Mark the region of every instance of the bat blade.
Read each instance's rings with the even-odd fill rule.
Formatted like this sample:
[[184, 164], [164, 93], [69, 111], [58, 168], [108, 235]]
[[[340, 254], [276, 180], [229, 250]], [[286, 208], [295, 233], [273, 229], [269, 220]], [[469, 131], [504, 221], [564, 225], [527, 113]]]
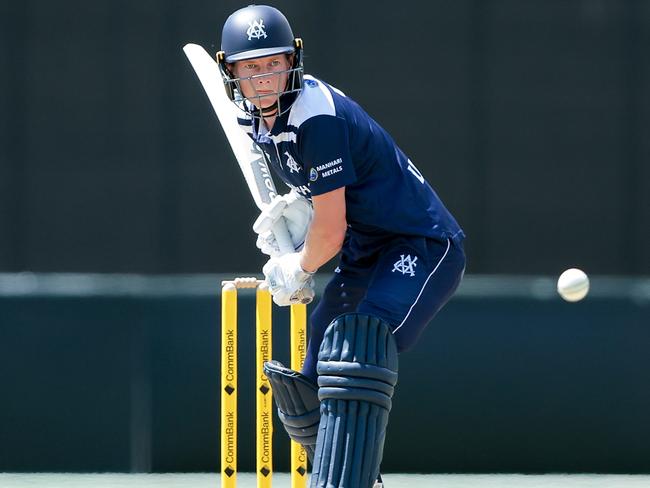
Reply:
[[[263, 156], [262, 151], [240, 127], [237, 119], [238, 115], [243, 115], [226, 94], [218, 64], [201, 46], [189, 43], [182, 48], [200, 81], [224, 132], [242, 172], [248, 187], [257, 207], [262, 210], [269, 204], [277, 192], [267, 164]], [[280, 219], [272, 228], [282, 254], [289, 252], [294, 252], [294, 247], [285, 223], [284, 219]]]

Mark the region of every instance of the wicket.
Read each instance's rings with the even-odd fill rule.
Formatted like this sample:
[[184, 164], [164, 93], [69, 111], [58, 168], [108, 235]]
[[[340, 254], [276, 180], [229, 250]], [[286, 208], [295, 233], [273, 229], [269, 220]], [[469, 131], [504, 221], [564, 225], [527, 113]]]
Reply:
[[[255, 278], [235, 278], [234, 280], [222, 282], [221, 367], [221, 488], [235, 488], [237, 481], [237, 405], [238, 385], [237, 290], [241, 288], [256, 289], [256, 471], [258, 488], [271, 488], [273, 468], [272, 439], [273, 429], [272, 420], [273, 404], [270, 384], [263, 372], [263, 363], [272, 358], [272, 299], [266, 283]], [[290, 334], [291, 368], [295, 370], [301, 370], [306, 350], [306, 305], [292, 305], [290, 313]], [[303, 447], [291, 440], [291, 488], [305, 488], [307, 477], [307, 455]]]

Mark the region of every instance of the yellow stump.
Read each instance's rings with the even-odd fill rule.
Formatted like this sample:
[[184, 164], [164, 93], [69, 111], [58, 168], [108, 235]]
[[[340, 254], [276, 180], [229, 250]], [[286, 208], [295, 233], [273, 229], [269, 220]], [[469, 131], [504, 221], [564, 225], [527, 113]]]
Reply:
[[273, 403], [270, 383], [263, 371], [263, 363], [272, 359], [272, 299], [266, 283], [262, 283], [257, 287], [256, 298], [256, 437], [256, 456], [257, 488], [272, 488], [272, 435], [273, 431], [272, 420]]
[[221, 345], [221, 488], [236, 488], [237, 458], [237, 315], [237, 290], [234, 284], [226, 283], [222, 289], [222, 320]]
[[[291, 325], [290, 338], [291, 360], [291, 369], [299, 372], [302, 368], [306, 354], [307, 343], [306, 338], [307, 334], [306, 329], [306, 305], [291, 305]], [[299, 444], [292, 440], [291, 443], [291, 488], [305, 488], [307, 479], [307, 454], [304, 448]]]
[[[272, 439], [273, 429], [272, 420], [273, 404], [270, 383], [263, 371], [263, 363], [272, 358], [272, 300], [267, 284], [255, 278], [236, 278], [235, 281], [222, 282], [221, 380], [221, 488], [236, 488], [237, 460], [237, 397], [238, 393], [237, 334], [237, 288], [257, 288], [256, 295], [256, 442], [257, 488], [271, 488], [273, 467], [272, 460]], [[307, 345], [306, 336], [306, 305], [292, 305], [291, 310], [290, 342], [291, 356], [291, 368], [300, 371], [305, 358]], [[305, 488], [307, 479], [307, 453], [299, 444], [291, 441], [291, 488]]]

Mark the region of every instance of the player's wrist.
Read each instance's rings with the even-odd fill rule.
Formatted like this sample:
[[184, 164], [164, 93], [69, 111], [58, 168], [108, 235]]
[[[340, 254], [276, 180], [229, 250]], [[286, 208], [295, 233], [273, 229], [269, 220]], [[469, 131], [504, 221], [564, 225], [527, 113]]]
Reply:
[[315, 274], [318, 268], [312, 269], [314, 267], [312, 267], [307, 264], [305, 264], [305, 261], [303, 253], [299, 253], [299, 255], [298, 264], [302, 271], [307, 274], [311, 276]]

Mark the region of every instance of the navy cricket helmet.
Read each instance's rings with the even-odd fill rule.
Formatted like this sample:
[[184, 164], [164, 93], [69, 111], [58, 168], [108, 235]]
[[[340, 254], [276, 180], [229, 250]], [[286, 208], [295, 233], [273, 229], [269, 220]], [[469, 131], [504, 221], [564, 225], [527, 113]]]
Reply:
[[[287, 86], [277, 94], [279, 105], [282, 99], [282, 109], [278, 113], [286, 112], [302, 88], [303, 79], [302, 40], [294, 37], [290, 24], [284, 15], [276, 8], [266, 5], [251, 5], [238, 10], [229, 16], [222, 29], [221, 50], [217, 54], [217, 59], [228, 95], [234, 102], [242, 102], [242, 97], [239, 83], [241, 79], [234, 76], [228, 65], [238, 61], [270, 56], [278, 54], [293, 54], [293, 66], [287, 71], [288, 75]], [[242, 104], [237, 104], [246, 111], [251, 112]]]
[[294, 43], [295, 39], [289, 22], [281, 12], [273, 7], [265, 5], [251, 5], [234, 12], [226, 21], [223, 28], [221, 42], [221, 49], [224, 53], [226, 62], [231, 63], [241, 60], [261, 57], [284, 53], [293, 53], [295, 49]]

